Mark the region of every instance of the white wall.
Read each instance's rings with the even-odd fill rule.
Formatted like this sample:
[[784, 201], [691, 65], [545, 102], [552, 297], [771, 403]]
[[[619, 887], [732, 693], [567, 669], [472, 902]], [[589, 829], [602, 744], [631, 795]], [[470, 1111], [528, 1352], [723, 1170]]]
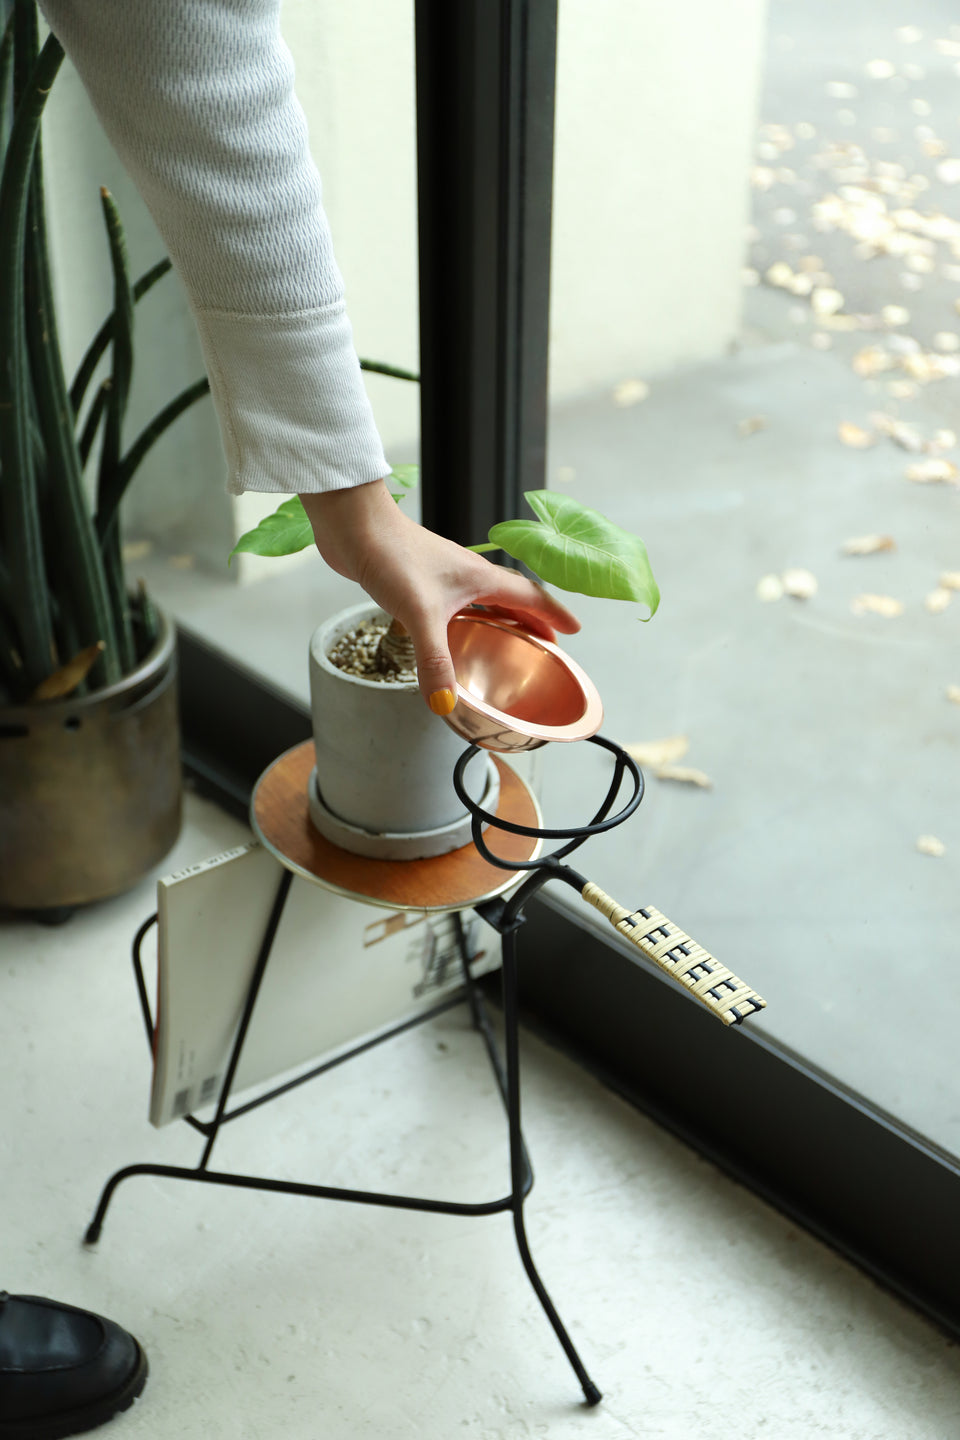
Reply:
[[688, 0], [681, 4], [652, 0], [560, 0], [559, 15], [551, 344], [551, 390], [554, 401], [629, 377], [648, 378], [678, 365], [708, 360], [722, 353], [736, 335], [739, 323], [743, 237], [749, 209], [748, 176], [761, 74], [765, 0]]
[[[744, 229], [749, 207], [748, 175], [760, 77], [765, 0], [690, 0], [683, 6], [646, 0], [560, 0], [550, 390], [555, 401], [635, 375], [644, 377], [721, 354], [738, 329]], [[307, 114], [360, 352], [416, 368], [417, 342], [413, 0], [286, 0], [282, 26], [298, 66], [298, 89]], [[370, 387], [387, 447], [405, 445], [417, 432], [416, 400], [383, 380]]]
[[[45, 112], [43, 140], [49, 236], [61, 341], [69, 381], [88, 343], [112, 308], [112, 277], [99, 193], [102, 184], [115, 196], [124, 223], [132, 279], [137, 277], [167, 253], [149, 214], [106, 139], [71, 64], [63, 63]], [[194, 555], [199, 565], [220, 571], [233, 544], [233, 510], [224, 488], [225, 465], [212, 403], [204, 398], [177, 421], [142, 464], [124, 502], [123, 519], [127, 534], [151, 536], [170, 552]], [[125, 432], [128, 445], [155, 413], [182, 389], [205, 374], [199, 345], [180, 280], [171, 272], [136, 307], [134, 345], [134, 382]]]
[[[418, 371], [418, 300], [414, 24], [414, 0], [285, 0], [281, 14], [283, 33], [295, 58], [298, 94], [308, 119], [312, 150], [323, 181], [324, 202], [331, 225], [359, 355]], [[419, 396], [416, 384], [368, 375], [367, 386], [391, 462], [410, 460], [419, 430]]]

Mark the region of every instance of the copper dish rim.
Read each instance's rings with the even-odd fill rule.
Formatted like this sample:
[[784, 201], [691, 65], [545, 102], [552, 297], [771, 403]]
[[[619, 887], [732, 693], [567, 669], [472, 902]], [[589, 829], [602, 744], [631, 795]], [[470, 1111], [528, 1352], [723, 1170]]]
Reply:
[[[519, 620], [491, 616], [469, 611], [460, 611], [451, 620], [466, 620], [512, 633], [520, 632], [526, 640], [557, 659], [578, 683], [584, 698], [584, 711], [577, 720], [562, 726], [549, 726], [521, 720], [487, 703], [456, 681], [457, 699], [475, 712], [517, 733], [546, 742], [571, 742], [586, 739], [598, 732], [603, 722], [602, 700], [593, 682], [579, 664], [556, 644], [525, 628]], [[449, 723], [455, 720], [455, 710], [447, 719]]]

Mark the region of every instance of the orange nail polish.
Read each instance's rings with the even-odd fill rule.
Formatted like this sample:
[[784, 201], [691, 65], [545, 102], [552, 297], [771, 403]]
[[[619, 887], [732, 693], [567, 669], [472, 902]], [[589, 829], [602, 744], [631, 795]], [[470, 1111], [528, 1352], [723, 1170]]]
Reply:
[[432, 693], [429, 698], [430, 709], [437, 715], [444, 716], [452, 712], [457, 703], [455, 693], [448, 688], [443, 688]]

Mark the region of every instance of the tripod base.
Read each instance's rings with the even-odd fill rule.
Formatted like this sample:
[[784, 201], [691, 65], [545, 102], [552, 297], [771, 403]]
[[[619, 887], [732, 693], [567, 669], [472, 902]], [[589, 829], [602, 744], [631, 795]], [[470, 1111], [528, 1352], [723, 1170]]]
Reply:
[[[461, 1002], [461, 997], [445, 1001], [432, 1010], [338, 1056], [294, 1080], [228, 1112], [227, 1108], [233, 1078], [258, 992], [290, 888], [292, 873], [285, 869], [266, 930], [214, 1119], [205, 1123], [192, 1116], [182, 1117], [207, 1139], [201, 1159], [195, 1168], [144, 1163], [121, 1168], [108, 1180], [84, 1237], [86, 1245], [97, 1244], [116, 1189], [126, 1180], [142, 1175], [208, 1185], [258, 1190], [390, 1208], [466, 1216], [512, 1212], [516, 1242], [525, 1271], [582, 1388], [587, 1406], [597, 1405], [602, 1394], [589, 1377], [544, 1286], [532, 1258], [526, 1236], [523, 1207], [534, 1178], [520, 1125], [518, 986], [515, 936], [520, 920], [513, 915], [507, 920], [502, 902], [493, 901], [482, 907], [484, 918], [500, 932], [503, 960], [502, 974], [506, 1060], [502, 1061], [480, 991], [473, 977], [459, 913], [454, 914], [463, 978], [473, 1023], [484, 1043], [508, 1117], [511, 1187], [509, 1193], [485, 1202], [467, 1203], [342, 1188], [211, 1170], [208, 1163], [221, 1126], [332, 1068]], [[134, 966], [148, 1037], [153, 1030], [140, 958], [140, 945], [155, 916], [139, 930], [134, 945]]]

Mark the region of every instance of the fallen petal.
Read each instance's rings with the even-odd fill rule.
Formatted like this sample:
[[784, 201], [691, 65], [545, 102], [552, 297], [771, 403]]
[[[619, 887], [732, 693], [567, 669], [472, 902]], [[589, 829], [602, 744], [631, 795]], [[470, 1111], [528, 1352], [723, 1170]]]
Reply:
[[886, 551], [893, 551], [896, 547], [896, 543], [892, 536], [874, 534], [858, 537], [854, 537], [845, 541], [842, 547], [842, 553], [848, 555], [866, 555]]
[[946, 688], [945, 694], [948, 700], [960, 706], [960, 685], [952, 684]]
[[781, 575], [784, 592], [792, 597], [800, 599], [808, 599], [817, 593], [818, 583], [815, 577], [809, 570], [801, 569], [789, 569]]
[[936, 857], [942, 857], [945, 853], [946, 847], [942, 841], [936, 837], [931, 835], [920, 835], [916, 842], [916, 847], [919, 852], [928, 855]]
[[915, 483], [956, 483], [960, 477], [960, 471], [955, 463], [941, 458], [931, 458], [916, 462], [907, 468], [906, 475], [907, 479]]
[[941, 573], [939, 580], [939, 586], [950, 591], [960, 591], [960, 571], [949, 571]]
[[895, 362], [893, 356], [882, 346], [869, 346], [862, 349], [853, 357], [852, 366], [854, 372], [862, 377], [869, 377], [888, 369], [892, 368]]
[[75, 654], [68, 662], [41, 682], [30, 695], [30, 704], [60, 699], [68, 697], [86, 677], [99, 659], [106, 647], [104, 641], [98, 641]]
[[774, 169], [768, 166], [754, 166], [750, 173], [751, 184], [756, 188], [762, 191], [770, 189], [776, 183], [776, 174]]
[[889, 618], [894, 618], [901, 615], [904, 609], [903, 603], [893, 597], [869, 593], [865, 593], [855, 597], [851, 602], [851, 610], [856, 614], [874, 613]]
[[904, 307], [892, 304], [882, 306], [881, 315], [883, 319], [888, 325], [895, 326], [904, 325], [910, 322], [910, 312]]
[[836, 289], [828, 288], [817, 288], [812, 292], [811, 303], [815, 314], [821, 317], [834, 314], [843, 308], [844, 301], [844, 295]]
[[693, 784], [702, 788], [712, 788], [712, 781], [703, 771], [695, 768], [670, 764], [666, 764], [655, 768], [654, 773], [657, 779], [675, 781]]
[[782, 580], [778, 575], [770, 574], [763, 577], [758, 581], [755, 592], [757, 599], [765, 603], [775, 602], [782, 598], [784, 591]]
[[875, 443], [875, 436], [861, 427], [851, 422], [843, 421], [838, 426], [838, 436], [843, 445], [853, 448], [866, 448]]
[[924, 602], [925, 609], [931, 613], [942, 613], [950, 604], [952, 597], [950, 589], [943, 587], [938, 587], [926, 595]]
[[906, 380], [894, 380], [886, 383], [886, 389], [891, 398], [902, 400], [908, 400], [916, 398], [918, 391], [918, 387], [914, 382]]
[[902, 422], [894, 422], [888, 433], [891, 440], [901, 448], [913, 453], [918, 453], [924, 449], [924, 443], [921, 435], [916, 429]]
[[794, 273], [789, 264], [784, 261], [778, 261], [769, 267], [765, 274], [765, 278], [769, 284], [778, 287], [789, 287], [794, 277]]
[[630, 379], [622, 382], [616, 386], [613, 392], [613, 400], [616, 405], [623, 408], [634, 405], [646, 399], [651, 391], [648, 384], [641, 380]]
[[689, 737], [685, 735], [677, 735], [652, 741], [629, 744], [624, 746], [628, 754], [640, 765], [659, 767], [679, 760], [686, 754], [689, 747]]

